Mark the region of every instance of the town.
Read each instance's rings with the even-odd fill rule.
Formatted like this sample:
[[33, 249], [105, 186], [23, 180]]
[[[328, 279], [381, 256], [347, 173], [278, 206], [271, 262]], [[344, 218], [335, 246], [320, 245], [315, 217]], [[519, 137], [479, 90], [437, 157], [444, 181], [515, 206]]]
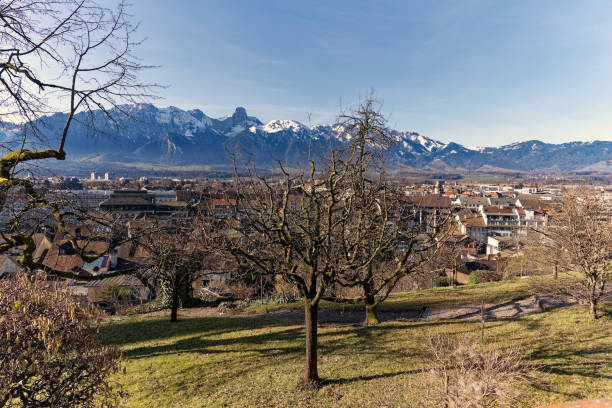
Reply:
[[[397, 179], [392, 181], [404, 194], [403, 204], [415, 213], [414, 222], [419, 229], [424, 229], [427, 219], [436, 213], [440, 218], [451, 215], [452, 239], [448, 244], [457, 247], [455, 274], [446, 267], [439, 274], [447, 274], [459, 284], [466, 284], [471, 272], [479, 270], [493, 271], [500, 279], [516, 258], [520, 258], [530, 232], [546, 226], [549, 219], [560, 211], [565, 189], [575, 186], [554, 185], [547, 187], [495, 184], [477, 184], [437, 181], [406, 184]], [[243, 211], [237, 198], [238, 192], [232, 186], [234, 179], [194, 178], [112, 178], [107, 171], [102, 178], [93, 172], [90, 178], [54, 177], [36, 181], [51, 196], [63, 197], [72, 206], [83, 212], [102, 212], [125, 223], [146, 219], [170, 220], [187, 219], [206, 213], [216, 218], [233, 217], [240, 219]], [[140, 254], [133, 248], [134, 242], [126, 242], [93, 262], [87, 262], [71, 250], [71, 245], [52, 220], [38, 226], [34, 237], [36, 241], [36, 261], [55, 269], [68, 270], [83, 276], [100, 275], [138, 264]], [[106, 287], [128, 288], [135, 295], [133, 300], [141, 303], [150, 301], [150, 293], [138, 279], [127, 276], [85, 282], [70, 280], [70, 293], [88, 302], [113, 301]], [[0, 256], [0, 277], [15, 274], [22, 268], [19, 263], [23, 248], [15, 248]], [[68, 227], [81, 240], [91, 240], [96, 243], [87, 248], [92, 253], [103, 253], [111, 243], [103, 238], [85, 235], [86, 227], [75, 221]], [[27, 204], [27, 197], [23, 196], [12, 199], [14, 204], [0, 214], [0, 224], [6, 229], [8, 219]], [[205, 268], [193, 283], [194, 288], [220, 291], [218, 287], [206, 288], [203, 283], [221, 283], [210, 279], [211, 269]], [[612, 187], [593, 185], [591, 190], [612, 206]], [[421, 283], [419, 288], [429, 288], [435, 285], [433, 278]], [[231, 271], [219, 270], [218, 274], [227, 278], [232, 277]], [[525, 270], [520, 273], [526, 275], [530, 272]]]

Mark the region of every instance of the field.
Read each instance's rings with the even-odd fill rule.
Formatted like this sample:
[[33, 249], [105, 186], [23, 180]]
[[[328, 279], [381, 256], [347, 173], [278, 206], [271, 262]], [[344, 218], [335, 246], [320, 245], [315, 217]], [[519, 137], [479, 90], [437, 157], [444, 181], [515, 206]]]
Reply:
[[[412, 407], [419, 396], [419, 380], [429, 363], [424, 351], [425, 340], [438, 332], [461, 336], [479, 333], [479, 323], [464, 321], [428, 322], [391, 321], [369, 328], [358, 325], [321, 325], [320, 330], [319, 374], [327, 381], [321, 389], [305, 391], [296, 388], [303, 364], [303, 330], [300, 321], [262, 319], [257, 317], [227, 317], [197, 316], [179, 317], [179, 323], [171, 324], [166, 316], [125, 317], [114, 319], [103, 327], [100, 334], [104, 343], [120, 346], [125, 355], [124, 372], [115, 377], [129, 393], [125, 407]], [[597, 321], [589, 320], [583, 308], [576, 306], [514, 319], [487, 322], [486, 341], [508, 347], [518, 344], [534, 363], [541, 365], [536, 375], [545, 383], [530, 387], [531, 407], [550, 403], [612, 395], [612, 324], [607, 316]], [[410, 297], [398, 294], [398, 299]], [[428, 296], [435, 298], [433, 290]]]
[[[463, 285], [455, 287], [446, 287], [399, 293], [392, 293], [387, 300], [380, 305], [379, 311], [402, 311], [419, 310], [424, 307], [432, 307], [453, 306], [486, 303], [495, 303], [525, 298], [529, 296], [529, 281], [525, 279], [515, 279], [506, 281], [486, 283], [475, 285]], [[256, 313], [274, 311], [282, 308], [299, 309], [303, 307], [300, 302], [280, 305], [276, 304], [259, 304], [255, 302], [250, 306], [244, 312]], [[320, 308], [324, 310], [363, 310], [363, 305], [340, 304], [331, 302], [321, 301]]]

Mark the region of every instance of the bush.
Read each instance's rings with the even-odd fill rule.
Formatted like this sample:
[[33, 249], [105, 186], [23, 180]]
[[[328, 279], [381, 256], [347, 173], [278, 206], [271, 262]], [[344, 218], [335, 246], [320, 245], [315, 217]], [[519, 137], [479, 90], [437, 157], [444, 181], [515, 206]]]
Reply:
[[431, 407], [468, 408], [499, 407], [514, 407], [526, 402], [527, 393], [524, 385], [535, 381], [528, 373], [535, 368], [518, 348], [502, 349], [496, 345], [485, 347], [466, 337], [461, 339], [452, 338], [447, 335], [440, 335], [428, 340], [427, 349], [431, 366], [420, 379], [424, 383], [419, 387], [423, 394], [424, 406]]
[[472, 272], [471, 272], [469, 276], [468, 277], [468, 284], [474, 284], [479, 283], [479, 279], [484, 275], [489, 274], [493, 274], [498, 275], [493, 272], [488, 270], [476, 270]]
[[122, 314], [127, 315], [135, 315], [155, 312], [164, 310], [169, 308], [160, 299], [134, 306], [133, 306], [123, 311], [122, 310]]
[[293, 292], [284, 290], [281, 290], [271, 297], [269, 303], [276, 304], [287, 304], [296, 302], [297, 300]]
[[477, 283], [495, 282], [501, 280], [501, 276], [499, 274], [492, 272], [488, 273], [486, 273], [481, 276], [477, 281]]
[[36, 406], [89, 408], [94, 407], [115, 407], [119, 405], [120, 393], [112, 387], [108, 379], [110, 374], [115, 373], [119, 367], [120, 353], [117, 348], [101, 347], [96, 335], [96, 319], [92, 311], [82, 306], [65, 293], [45, 289], [42, 284], [30, 281], [24, 274], [13, 280], [0, 280], [0, 349], [0, 407], [32, 407]]
[[120, 301], [128, 301], [135, 300], [136, 298], [132, 289], [125, 287], [121, 288], [119, 288], [116, 293], [116, 299]]
[[447, 287], [451, 285], [451, 280], [449, 277], [445, 276], [439, 276], [434, 279], [434, 287]]

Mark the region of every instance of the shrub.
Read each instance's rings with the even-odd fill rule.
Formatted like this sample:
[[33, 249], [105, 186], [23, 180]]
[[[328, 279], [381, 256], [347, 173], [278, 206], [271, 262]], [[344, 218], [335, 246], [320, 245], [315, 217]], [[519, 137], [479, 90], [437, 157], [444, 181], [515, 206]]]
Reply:
[[526, 395], [525, 384], [536, 381], [528, 375], [536, 367], [528, 361], [518, 348], [503, 350], [497, 346], [485, 347], [469, 338], [455, 339], [445, 335], [440, 335], [429, 340], [427, 347], [431, 369], [419, 380], [424, 382], [420, 388], [424, 394], [421, 406], [431, 407], [472, 408], [515, 407], [525, 401]]
[[121, 394], [111, 386], [108, 377], [119, 369], [120, 353], [116, 348], [102, 347], [97, 339], [95, 315], [64, 293], [45, 289], [42, 284], [30, 281], [24, 274], [13, 280], [0, 280], [0, 407], [31, 407], [36, 406], [89, 408], [96, 407], [117, 407]]
[[296, 302], [298, 300], [293, 292], [284, 290], [282, 290], [278, 292], [273, 296], [272, 296], [269, 303], [278, 304], [287, 304]]
[[440, 277], [436, 277], [434, 281], [434, 287], [447, 287], [451, 285], [451, 279], [446, 276], [438, 276]]
[[116, 293], [116, 299], [122, 301], [120, 300], [128, 301], [135, 300], [136, 298], [132, 289], [125, 287], [121, 288], [119, 288]]
[[468, 284], [476, 284], [483, 275], [488, 274], [495, 273], [488, 270], [476, 270], [472, 272], [471, 272], [469, 276], [468, 277]]
[[501, 280], [501, 276], [498, 274], [493, 272], [489, 272], [484, 274], [478, 278], [477, 283], [495, 282]]

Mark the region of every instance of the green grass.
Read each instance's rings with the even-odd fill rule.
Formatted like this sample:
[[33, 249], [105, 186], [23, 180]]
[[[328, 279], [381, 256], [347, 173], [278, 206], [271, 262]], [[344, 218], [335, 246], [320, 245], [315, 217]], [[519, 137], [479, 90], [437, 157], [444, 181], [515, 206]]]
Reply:
[[[128, 317], [114, 320], [101, 330], [103, 343], [120, 346], [125, 355], [125, 374], [118, 374], [116, 379], [124, 385], [129, 394], [124, 407], [413, 407], [422, 370], [428, 367], [429, 361], [423, 349], [427, 337], [441, 332], [459, 336], [479, 333], [479, 323], [461, 321], [417, 323], [403, 321], [387, 322], [375, 327], [326, 325], [320, 328], [319, 372], [327, 382], [320, 390], [303, 391], [295, 387], [303, 369], [304, 332], [300, 322], [274, 320], [249, 317], [187, 317], [172, 325], [166, 317]], [[572, 307], [512, 320], [487, 322], [486, 337], [488, 342], [498, 342], [503, 348], [519, 344], [535, 363], [541, 365], [537, 376], [547, 385], [530, 388], [530, 407], [571, 400], [612, 396], [612, 323], [609, 319], [589, 320], [584, 308]]]
[[[484, 303], [495, 303], [526, 298], [530, 295], [528, 279], [516, 279], [504, 281], [484, 283], [473, 285], [463, 285], [455, 287], [444, 287], [424, 290], [396, 293], [391, 294], [387, 300], [379, 307], [379, 311], [400, 311], [419, 310], [424, 307], [433, 307], [452, 306]], [[254, 302], [243, 311], [250, 313], [257, 313], [273, 311], [283, 309], [299, 309], [303, 307], [301, 303], [277, 304], [261, 304]], [[363, 310], [363, 305], [342, 304], [331, 302], [321, 301], [320, 306], [321, 310]]]

